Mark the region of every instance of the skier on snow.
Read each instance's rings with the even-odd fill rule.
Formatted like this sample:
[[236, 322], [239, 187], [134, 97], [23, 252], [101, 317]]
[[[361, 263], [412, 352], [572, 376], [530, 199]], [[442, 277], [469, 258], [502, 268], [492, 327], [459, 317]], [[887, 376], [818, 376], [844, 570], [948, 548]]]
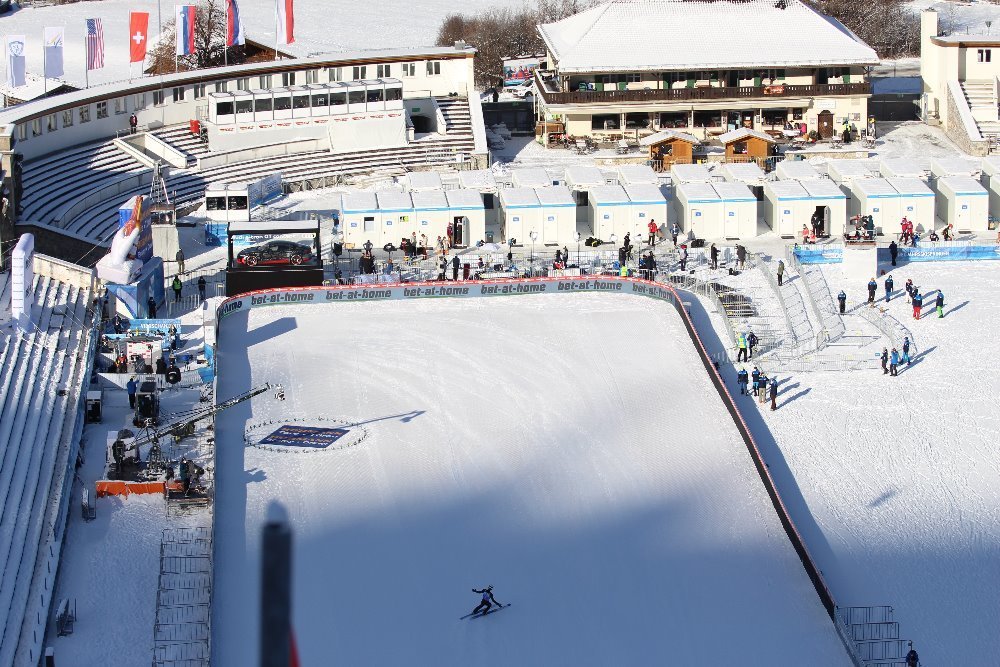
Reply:
[[504, 606], [494, 598], [492, 592], [493, 587], [490, 585], [483, 589], [472, 589], [472, 592], [483, 595], [482, 596], [480, 604], [473, 609], [472, 614], [475, 614], [481, 611], [485, 614], [495, 605], [499, 608]]

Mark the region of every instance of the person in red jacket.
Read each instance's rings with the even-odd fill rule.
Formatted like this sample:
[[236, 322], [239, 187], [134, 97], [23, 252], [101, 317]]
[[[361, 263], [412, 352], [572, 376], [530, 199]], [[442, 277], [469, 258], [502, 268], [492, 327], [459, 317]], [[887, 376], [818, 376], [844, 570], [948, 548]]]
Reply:
[[649, 241], [649, 245], [655, 248], [656, 235], [658, 231], [658, 227], [655, 222], [652, 218], [648, 224]]

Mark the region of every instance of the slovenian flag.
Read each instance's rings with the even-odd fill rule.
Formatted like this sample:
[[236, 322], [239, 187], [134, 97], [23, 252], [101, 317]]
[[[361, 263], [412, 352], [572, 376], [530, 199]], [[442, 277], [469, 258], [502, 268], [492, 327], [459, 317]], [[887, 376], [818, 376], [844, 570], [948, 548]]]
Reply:
[[287, 45], [294, 43], [294, 23], [293, 0], [276, 0], [277, 20], [278, 25], [277, 30], [277, 38], [279, 43]]
[[181, 56], [192, 55], [195, 51], [195, 17], [196, 7], [191, 5], [181, 5], [176, 7], [176, 55]]
[[226, 36], [226, 46], [244, 45], [245, 41], [245, 34], [238, 7], [236, 0], [226, 0], [227, 29]]

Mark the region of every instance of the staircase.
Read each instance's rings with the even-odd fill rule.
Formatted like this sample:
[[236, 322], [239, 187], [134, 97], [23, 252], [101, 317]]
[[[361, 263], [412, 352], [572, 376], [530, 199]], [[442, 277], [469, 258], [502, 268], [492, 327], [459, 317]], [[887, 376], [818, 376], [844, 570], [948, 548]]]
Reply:
[[998, 101], [994, 82], [989, 80], [970, 80], [959, 82], [967, 103], [982, 135], [995, 135], [1000, 134], [1000, 116], [998, 116]]
[[893, 608], [889, 606], [873, 606], [869, 607], [838, 607], [836, 611], [836, 620], [839, 632], [851, 646], [855, 663], [870, 667], [906, 667], [905, 659], [912, 643], [899, 637], [899, 623], [893, 620]]
[[472, 118], [467, 100], [458, 98], [437, 98], [436, 100], [439, 108], [445, 120], [446, 126], [446, 134], [463, 134], [472, 135]]

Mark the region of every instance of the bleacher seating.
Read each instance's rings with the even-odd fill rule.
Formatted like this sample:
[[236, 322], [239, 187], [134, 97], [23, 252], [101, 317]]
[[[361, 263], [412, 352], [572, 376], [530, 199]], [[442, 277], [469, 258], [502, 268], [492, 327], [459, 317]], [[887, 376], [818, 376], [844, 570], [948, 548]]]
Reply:
[[92, 294], [86, 290], [37, 275], [34, 284], [36, 311], [33, 330], [25, 334], [14, 333], [3, 339], [0, 355], [0, 665], [38, 663], [41, 638], [38, 632], [44, 629], [54, 578], [51, 556], [58, 553], [63, 527], [58, 525], [67, 475], [72, 475], [73, 436], [78, 417], [79, 394], [88, 377], [85, 351], [90, 337], [88, 309]]
[[[441, 98], [437, 101], [447, 122], [447, 133], [423, 135], [404, 147], [332, 154], [323, 150], [243, 162], [195, 171], [196, 159], [208, 153], [207, 148], [184, 124], [155, 129], [155, 136], [188, 155], [188, 170], [174, 170], [167, 178], [167, 189], [176, 204], [199, 200], [208, 183], [249, 181], [276, 172], [281, 172], [284, 181], [293, 189], [309, 189], [331, 178], [378, 171], [396, 171], [401, 173], [413, 168], [454, 163], [458, 154], [470, 155], [474, 150], [471, 116], [467, 99]], [[142, 172], [145, 167], [115, 147], [111, 141], [89, 144], [27, 163], [25, 167], [23, 208], [20, 221], [54, 224], [56, 214], [70, 202], [66, 196], [80, 196], [119, 177]], [[117, 226], [115, 211], [131, 195], [148, 193], [148, 187], [137, 187], [94, 205], [68, 219], [59, 221], [59, 226], [73, 233], [93, 240], [95, 244], [106, 245]]]

